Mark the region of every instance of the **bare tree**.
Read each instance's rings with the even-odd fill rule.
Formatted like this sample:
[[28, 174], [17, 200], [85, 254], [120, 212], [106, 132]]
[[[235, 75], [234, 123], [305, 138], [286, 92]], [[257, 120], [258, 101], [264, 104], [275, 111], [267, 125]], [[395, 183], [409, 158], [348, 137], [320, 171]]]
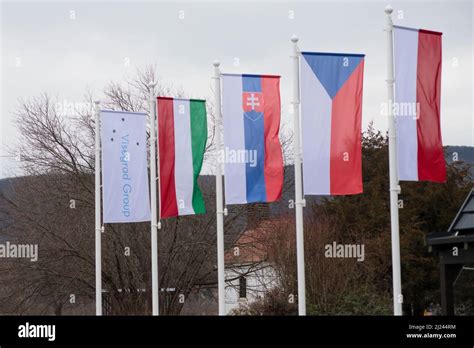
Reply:
[[[94, 145], [95, 131], [92, 109], [94, 94], [86, 92], [83, 103], [73, 110], [59, 110], [57, 101], [46, 94], [20, 101], [16, 114], [20, 137], [19, 146], [11, 151], [21, 153], [24, 177], [10, 180], [14, 191], [7, 193], [0, 190], [0, 207], [8, 216], [8, 223], [3, 225], [1, 234], [19, 242], [39, 244], [38, 262], [14, 260], [1, 264], [0, 273], [9, 286], [0, 291], [0, 311], [8, 313], [40, 314], [47, 313], [75, 313], [92, 314], [95, 293], [94, 266]], [[204, 175], [199, 178], [206, 204], [207, 214], [163, 220], [159, 236], [159, 277], [161, 314], [179, 314], [191, 294], [204, 290], [212, 296], [217, 288], [214, 177]], [[103, 289], [106, 312], [110, 314], [149, 314], [151, 309], [151, 276], [149, 223], [132, 224], [107, 224], [102, 235]], [[137, 70], [134, 77], [121, 83], [111, 82], [104, 86], [102, 108], [123, 111], [148, 111], [149, 81], [157, 81], [154, 93], [159, 96], [185, 97], [183, 90], [164, 85], [159, 81], [153, 67]], [[265, 204], [233, 206], [225, 220], [225, 247], [232, 246], [242, 232], [254, 226], [268, 214], [268, 208]], [[214, 162], [215, 126], [213, 102], [207, 102], [209, 136], [204, 161]], [[291, 136], [283, 135], [281, 141], [285, 150], [291, 145]], [[291, 184], [287, 182], [284, 189], [289, 191]], [[214, 309], [217, 314], [217, 302], [214, 298]], [[207, 164], [212, 173], [212, 163]]]

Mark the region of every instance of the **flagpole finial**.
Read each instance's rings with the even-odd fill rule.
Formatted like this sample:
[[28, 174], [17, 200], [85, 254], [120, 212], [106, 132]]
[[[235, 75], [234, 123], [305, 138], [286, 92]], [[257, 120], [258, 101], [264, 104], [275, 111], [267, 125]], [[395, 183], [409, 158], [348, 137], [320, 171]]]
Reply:
[[215, 66], [213, 67], [217, 67], [216, 68], [220, 66], [220, 62], [218, 60], [214, 60], [213, 65]]
[[96, 106], [99, 106], [100, 102], [99, 100], [95, 100], [94, 103]]
[[385, 12], [387, 15], [391, 15], [391, 14], [393, 11], [393, 9], [391, 5], [387, 5], [385, 8]]
[[152, 80], [151, 80], [148, 85], [150, 89], [154, 89], [155, 85], [156, 87], [156, 82]]
[[297, 43], [299, 39], [296, 35], [292, 35], [291, 40], [293, 43]]

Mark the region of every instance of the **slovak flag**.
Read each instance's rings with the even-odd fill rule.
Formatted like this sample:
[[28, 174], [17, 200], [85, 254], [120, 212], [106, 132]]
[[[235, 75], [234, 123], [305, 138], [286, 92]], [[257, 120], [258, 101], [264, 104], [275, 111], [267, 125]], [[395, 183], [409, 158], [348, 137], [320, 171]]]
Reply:
[[361, 126], [364, 55], [358, 54], [320, 53], [302, 52], [301, 65], [301, 109], [303, 168], [303, 184], [304, 194], [325, 195], [340, 195], [357, 194], [363, 192], [362, 179], [361, 152]]
[[395, 102], [392, 108], [396, 121], [398, 169], [399, 180], [446, 182], [446, 168], [443, 150], [440, 123], [441, 68], [442, 62], [442, 33], [416, 29], [394, 26], [395, 93]]
[[279, 139], [280, 115], [280, 94], [279, 89], [280, 77], [263, 75], [244, 75], [222, 74], [222, 101], [224, 136], [224, 148], [220, 156], [220, 161], [224, 161], [225, 195], [226, 204], [239, 204], [259, 202], [272, 202], [280, 199], [283, 185], [283, 163], [281, 147]]

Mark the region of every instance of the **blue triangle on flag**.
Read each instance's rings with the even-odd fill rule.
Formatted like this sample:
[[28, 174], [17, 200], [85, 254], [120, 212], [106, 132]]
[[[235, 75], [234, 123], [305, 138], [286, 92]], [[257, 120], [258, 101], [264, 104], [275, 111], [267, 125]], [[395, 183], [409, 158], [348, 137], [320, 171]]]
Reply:
[[331, 99], [335, 97], [337, 93], [360, 63], [364, 57], [364, 54], [350, 54], [328, 53], [301, 52], [304, 58], [327, 92]]

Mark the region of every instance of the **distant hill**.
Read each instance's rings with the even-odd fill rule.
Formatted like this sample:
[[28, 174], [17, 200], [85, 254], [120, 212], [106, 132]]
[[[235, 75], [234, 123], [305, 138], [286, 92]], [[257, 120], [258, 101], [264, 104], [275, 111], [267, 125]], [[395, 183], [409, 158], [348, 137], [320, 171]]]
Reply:
[[448, 164], [452, 163], [456, 155], [458, 161], [462, 161], [466, 163], [470, 164], [471, 177], [474, 178], [474, 147], [464, 146], [446, 146], [446, 155], [445, 157]]
[[[293, 166], [286, 166], [284, 174], [285, 179], [284, 190], [280, 201], [269, 204], [261, 204], [255, 205], [255, 209], [260, 212], [253, 218], [250, 216], [241, 221], [235, 223], [241, 224], [243, 229], [247, 225], [257, 223], [261, 220], [273, 216], [288, 213], [289, 200], [294, 200], [294, 189], [293, 185], [294, 179], [294, 171]], [[474, 178], [474, 147], [464, 146], [446, 146], [445, 149], [447, 163], [452, 163], [456, 155], [458, 161], [462, 161], [470, 165], [472, 178]], [[214, 176], [208, 175], [201, 175], [199, 179], [199, 184], [203, 192], [207, 207], [214, 207], [215, 203], [215, 180]], [[0, 179], [0, 192], [9, 196], [14, 195], [13, 184], [22, 178], [7, 178], [5, 179]], [[321, 200], [322, 196], [306, 196], [305, 198], [308, 204], [315, 203]], [[0, 228], [9, 222], [0, 210]], [[251, 221], [254, 219], [258, 221]]]

